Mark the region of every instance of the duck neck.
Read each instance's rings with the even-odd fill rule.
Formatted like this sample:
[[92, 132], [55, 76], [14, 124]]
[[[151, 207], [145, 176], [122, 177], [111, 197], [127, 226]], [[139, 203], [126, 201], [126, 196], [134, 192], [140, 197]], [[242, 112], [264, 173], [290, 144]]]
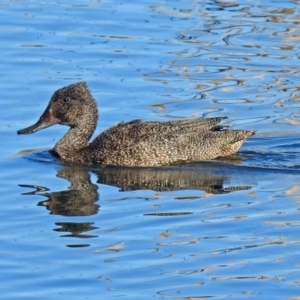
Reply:
[[95, 130], [97, 123], [98, 114], [96, 110], [94, 114], [90, 115], [88, 118], [84, 118], [79, 122], [75, 126], [71, 127], [64, 137], [56, 143], [54, 150], [61, 158], [70, 158], [70, 154], [74, 154], [74, 155], [82, 149], [88, 146], [88, 143], [92, 135]]

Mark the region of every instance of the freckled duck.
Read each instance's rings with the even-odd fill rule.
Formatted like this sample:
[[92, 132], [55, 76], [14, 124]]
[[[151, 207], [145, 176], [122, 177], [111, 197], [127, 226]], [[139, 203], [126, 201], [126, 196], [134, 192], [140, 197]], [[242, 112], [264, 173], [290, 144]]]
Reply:
[[53, 95], [46, 109], [38, 121], [33, 125], [27, 128], [19, 130], [17, 134], [29, 134], [55, 124], [67, 125], [71, 128], [62, 139], [58, 141], [53, 150], [55, 154], [65, 161], [87, 163], [98, 163], [102, 165], [129, 166], [156, 166], [167, 165], [178, 162], [189, 161], [209, 160], [222, 156], [226, 156], [236, 153], [246, 139], [256, 133], [251, 130], [226, 130], [219, 123], [227, 117], [223, 117], [190, 119], [160, 122], [156, 121], [145, 122], [140, 120], [135, 120], [128, 122], [122, 122], [104, 131], [89, 144], [89, 140], [95, 130], [98, 118], [98, 112], [96, 103], [85, 82], [79, 82], [57, 90]]

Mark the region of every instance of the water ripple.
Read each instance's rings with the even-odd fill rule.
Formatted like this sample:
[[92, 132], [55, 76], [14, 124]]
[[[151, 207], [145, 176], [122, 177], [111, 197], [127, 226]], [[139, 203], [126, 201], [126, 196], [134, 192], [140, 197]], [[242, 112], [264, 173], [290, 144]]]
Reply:
[[[213, 297], [242, 299], [251, 297], [278, 298], [296, 298], [299, 294], [299, 254], [300, 144], [298, 140], [300, 132], [299, 59], [299, 1], [247, 1], [243, 0], [179, 1], [86, 1], [75, 0], [68, 2], [22, 1], [1, 1], [1, 66], [2, 70], [1, 85], [1, 191], [1, 295], [7, 300], [24, 299], [94, 299], [100, 295], [104, 298], [141, 299], [145, 298], [192, 299]], [[101, 109], [97, 133], [119, 122], [134, 119], [163, 120], [204, 116], [228, 116], [230, 127], [257, 130], [257, 134], [246, 142], [237, 155], [213, 161], [147, 169], [103, 168], [96, 166], [74, 166], [54, 159], [48, 151], [65, 132], [65, 128], [57, 126], [26, 137], [16, 136], [16, 130], [33, 123], [42, 112], [53, 91], [62, 86], [82, 80], [86, 80]]]

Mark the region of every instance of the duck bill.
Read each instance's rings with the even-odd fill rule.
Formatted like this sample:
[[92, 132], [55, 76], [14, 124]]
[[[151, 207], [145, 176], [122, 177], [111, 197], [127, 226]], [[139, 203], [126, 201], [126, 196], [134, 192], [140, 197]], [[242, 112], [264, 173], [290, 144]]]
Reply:
[[30, 134], [35, 132], [53, 125], [58, 123], [58, 121], [53, 115], [50, 108], [49, 110], [48, 107], [38, 121], [34, 124], [28, 127], [17, 131], [18, 134]]

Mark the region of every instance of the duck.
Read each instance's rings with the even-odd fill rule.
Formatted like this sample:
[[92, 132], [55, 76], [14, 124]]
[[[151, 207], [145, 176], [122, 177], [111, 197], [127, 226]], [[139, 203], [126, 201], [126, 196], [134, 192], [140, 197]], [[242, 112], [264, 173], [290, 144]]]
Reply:
[[228, 156], [236, 153], [249, 136], [255, 135], [255, 130], [233, 130], [219, 123], [228, 117], [221, 117], [185, 119], [167, 121], [145, 121], [138, 119], [127, 122], [121, 122], [100, 133], [91, 143], [89, 141], [96, 128], [98, 119], [98, 111], [96, 102], [85, 82], [78, 82], [56, 90], [52, 96], [45, 110], [36, 123], [26, 128], [17, 131], [18, 134], [30, 134], [56, 124], [69, 126], [69, 130], [56, 144], [52, 152], [63, 161], [74, 163], [100, 164], [104, 166], [151, 167], [206, 160], [212, 160], [219, 157]]

